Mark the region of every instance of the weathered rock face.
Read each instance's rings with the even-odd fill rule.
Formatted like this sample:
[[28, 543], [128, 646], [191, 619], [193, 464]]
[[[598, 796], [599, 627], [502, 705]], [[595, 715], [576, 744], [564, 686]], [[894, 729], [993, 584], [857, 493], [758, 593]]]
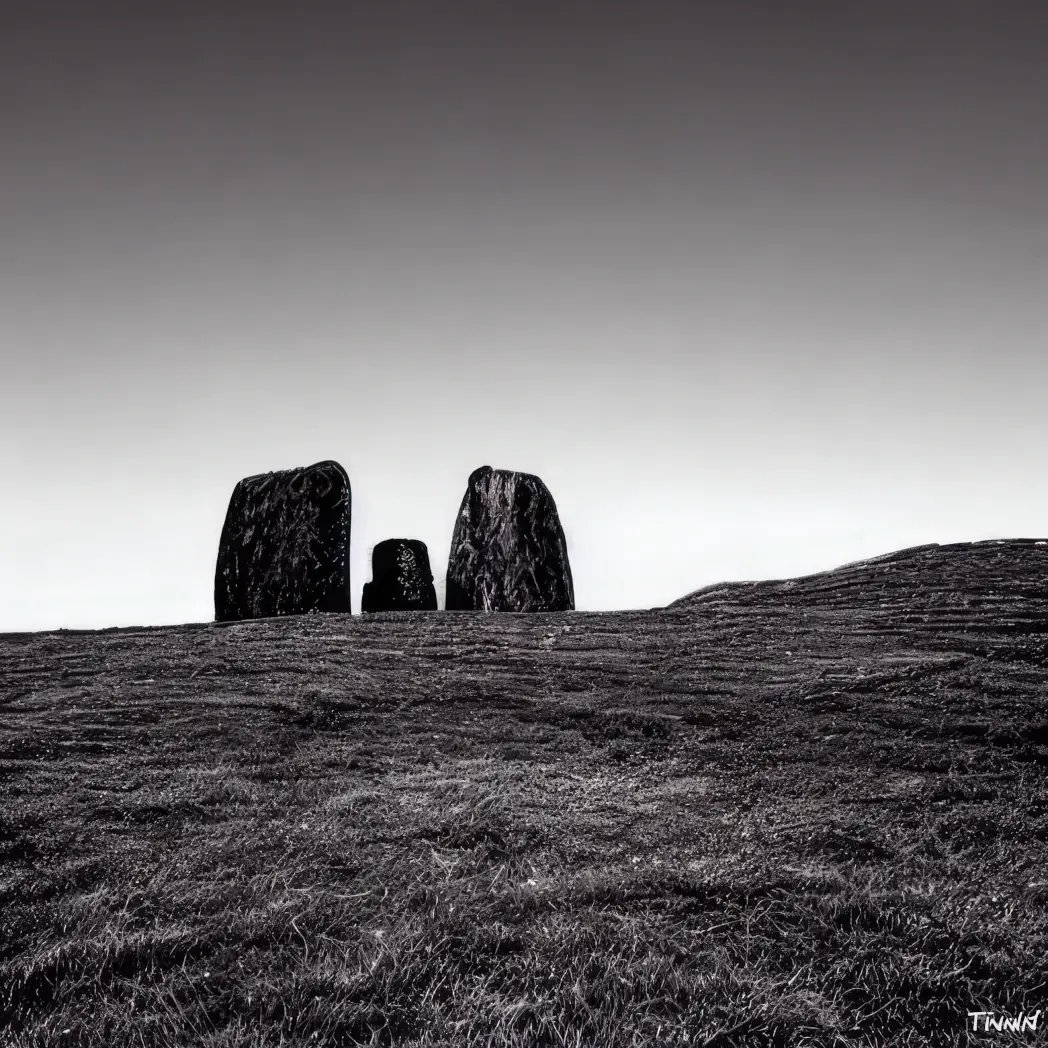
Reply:
[[446, 610], [476, 610], [526, 612], [574, 610], [574, 594], [566, 543], [553, 497], [541, 479], [533, 475], [483, 466], [471, 474], [454, 529], [447, 573]]
[[350, 612], [349, 561], [351, 518], [351, 486], [345, 470], [335, 461], [324, 461], [311, 466], [244, 478], [237, 485], [231, 497], [221, 537], [215, 577], [215, 614], [218, 621], [244, 619], [311, 612]]
[[374, 546], [372, 558], [372, 581], [364, 584], [361, 606], [362, 612], [417, 610], [437, 610], [437, 602], [426, 544], [418, 540], [402, 539], [387, 539]]

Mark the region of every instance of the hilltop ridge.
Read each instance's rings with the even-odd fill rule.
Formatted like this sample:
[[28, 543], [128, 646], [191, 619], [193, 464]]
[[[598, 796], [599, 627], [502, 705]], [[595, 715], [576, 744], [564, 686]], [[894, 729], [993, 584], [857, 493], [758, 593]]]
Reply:
[[711, 586], [660, 610], [615, 612], [326, 614], [134, 629], [0, 635], [0, 1041], [13, 1047], [149, 1043], [414, 1048], [598, 1044], [626, 1048], [640, 1044], [926, 1046], [964, 1044], [967, 1011], [981, 1007], [1012, 1015], [1043, 1003], [1048, 914], [1048, 548], [1035, 539], [908, 549], [801, 579]]

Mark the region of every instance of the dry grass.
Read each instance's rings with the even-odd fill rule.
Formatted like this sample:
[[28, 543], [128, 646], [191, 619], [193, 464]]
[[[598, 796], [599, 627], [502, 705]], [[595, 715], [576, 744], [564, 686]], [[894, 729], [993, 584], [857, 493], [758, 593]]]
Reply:
[[1011, 1014], [1048, 1006], [1048, 732], [1046, 636], [1035, 631], [875, 633], [857, 612], [814, 623], [764, 597], [744, 616], [723, 609], [594, 616], [400, 616], [363, 621], [334, 617], [98, 634], [33, 635], [0, 639], [4, 670], [0, 717], [0, 1040], [6, 1048], [63, 1045], [363, 1045], [430, 1046], [869, 1045], [1038, 1044], [1042, 1033], [968, 1035], [969, 1009]]

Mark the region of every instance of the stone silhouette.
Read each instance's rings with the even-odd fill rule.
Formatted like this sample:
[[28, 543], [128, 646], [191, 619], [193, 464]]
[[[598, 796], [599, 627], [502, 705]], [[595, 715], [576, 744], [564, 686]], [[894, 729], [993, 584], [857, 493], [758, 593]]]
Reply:
[[215, 617], [222, 621], [314, 612], [347, 612], [351, 611], [349, 563], [351, 520], [351, 486], [345, 470], [335, 461], [324, 461], [311, 466], [253, 476], [239, 481], [231, 497], [221, 537], [215, 576]]
[[372, 558], [372, 581], [364, 584], [361, 605], [362, 612], [417, 610], [437, 610], [437, 599], [426, 544], [418, 540], [402, 539], [387, 539], [374, 546]]
[[446, 610], [473, 610], [527, 612], [574, 610], [574, 594], [566, 543], [554, 499], [540, 477], [483, 466], [471, 474], [454, 529], [447, 573]]

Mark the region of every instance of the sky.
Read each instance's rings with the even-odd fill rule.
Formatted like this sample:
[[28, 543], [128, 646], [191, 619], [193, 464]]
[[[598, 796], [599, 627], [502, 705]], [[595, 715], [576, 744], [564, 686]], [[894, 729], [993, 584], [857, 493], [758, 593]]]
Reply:
[[356, 612], [373, 544], [390, 536], [425, 540], [441, 597], [452, 528], [469, 472], [482, 464], [540, 474], [555, 496], [567, 537], [579, 610], [654, 607], [714, 581], [795, 576], [914, 544], [1048, 534], [1048, 193], [1048, 3], [1001, 0], [672, 2], [458, 2], [114, 3], [109, 0], [6, 0], [0, 12], [0, 584], [0, 631], [171, 623], [211, 619], [215, 558], [229, 494], [242, 476], [336, 458], [353, 482], [352, 590]]

